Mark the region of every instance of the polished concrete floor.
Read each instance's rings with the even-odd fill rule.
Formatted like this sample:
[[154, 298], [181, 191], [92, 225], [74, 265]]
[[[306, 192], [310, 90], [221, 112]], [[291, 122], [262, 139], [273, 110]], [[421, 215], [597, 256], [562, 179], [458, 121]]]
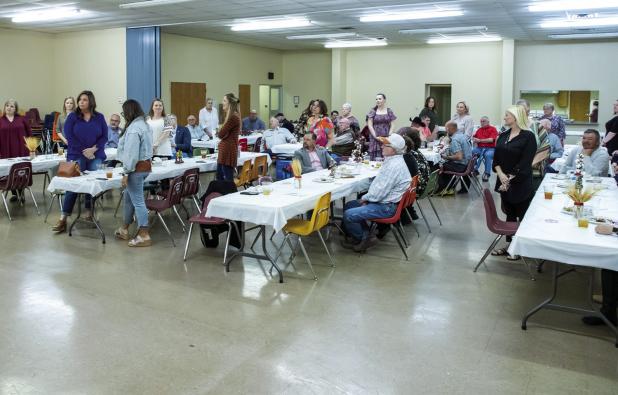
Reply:
[[[13, 223], [0, 212], [0, 311], [0, 394], [385, 394], [496, 394], [501, 393], [618, 394], [618, 352], [607, 328], [585, 328], [577, 315], [545, 311], [532, 318], [527, 331], [520, 330], [521, 315], [544, 298], [550, 290], [549, 273], [540, 274], [536, 282], [530, 281], [522, 264], [491, 257], [476, 275], [471, 269], [492, 239], [485, 227], [481, 198], [464, 196], [434, 199], [445, 225], [440, 228], [428, 205], [424, 203], [433, 231], [430, 235], [419, 220], [420, 239], [410, 231], [410, 261], [405, 261], [391, 234], [368, 254], [356, 255], [339, 247], [337, 234], [329, 242], [337, 260], [337, 267], [317, 266], [319, 281], [311, 280], [302, 259], [297, 260], [298, 277], [287, 277], [282, 285], [268, 275], [268, 267], [248, 258], [234, 263], [229, 274], [221, 266], [223, 249], [203, 249], [198, 236], [193, 238], [187, 262], [181, 261], [185, 237], [172, 217], [168, 217], [179, 246], [174, 249], [159, 225], [153, 229], [154, 247], [134, 250], [110, 237], [119, 222], [112, 216], [118, 194], [104, 200], [103, 225], [110, 239], [103, 246], [92, 229], [80, 228], [73, 237], [52, 235], [28, 200], [25, 209], [13, 204]], [[560, 299], [583, 304], [587, 280], [584, 273], [565, 278]], [[314, 262], [327, 262], [316, 238], [308, 241]], [[41, 204], [40, 182], [36, 183]]]

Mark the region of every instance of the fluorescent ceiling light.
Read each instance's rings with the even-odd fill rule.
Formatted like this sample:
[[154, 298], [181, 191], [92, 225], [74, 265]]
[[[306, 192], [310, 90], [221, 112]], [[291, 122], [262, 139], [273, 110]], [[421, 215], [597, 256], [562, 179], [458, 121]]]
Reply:
[[70, 7], [58, 7], [54, 8], [48, 8], [29, 11], [17, 14], [12, 17], [12, 22], [17, 23], [21, 23], [45, 21], [64, 19], [80, 16], [87, 15], [88, 12]]
[[143, 1], [121, 4], [120, 3], [119, 8], [141, 8], [155, 6], [172, 4], [188, 2], [193, 0], [146, 0], [148, 1]]
[[236, 24], [231, 27], [231, 30], [236, 31], [270, 30], [292, 28], [305, 27], [311, 25], [311, 21], [305, 18], [291, 18], [287, 19], [267, 20], [261, 20], [250, 22]]
[[337, 41], [329, 42], [324, 45], [325, 48], [349, 48], [364, 47], [385, 46], [389, 44], [383, 40], [356, 40], [354, 41]]
[[326, 33], [324, 34], [301, 35], [287, 36], [286, 38], [290, 40], [316, 39], [329, 38], [334, 38], [353, 37], [357, 35], [356, 33]]
[[443, 44], [464, 43], [487, 42], [501, 41], [503, 37], [497, 36], [468, 36], [454, 37], [450, 37], [444, 36], [446, 37], [442, 37], [430, 38], [427, 42], [427, 44]]
[[541, 27], [546, 29], [553, 28], [569, 28], [590, 27], [611, 26], [618, 25], [618, 17], [602, 17], [600, 18], [581, 18], [557, 20], [548, 21], [541, 23]]
[[528, 6], [528, 10], [532, 12], [558, 11], [577, 10], [602, 9], [609, 8], [618, 8], [618, 0], [563, 0], [561, 1], [550, 1], [538, 3]]
[[461, 27], [439, 28], [417, 29], [398, 30], [400, 34], [418, 34], [439, 33], [452, 33], [456, 32], [479, 31], [486, 31], [488, 30], [486, 26], [471, 26], [467, 27]]
[[457, 10], [437, 10], [435, 11], [415, 11], [407, 12], [385, 13], [365, 16], [360, 18], [360, 22], [371, 22], [392, 21], [409, 20], [428, 19], [460, 16], [464, 14], [463, 11]]
[[571, 34], [560, 34], [548, 35], [549, 38], [554, 39], [578, 39], [601, 38], [607, 38], [618, 37], [618, 32], [611, 33], [593, 33]]

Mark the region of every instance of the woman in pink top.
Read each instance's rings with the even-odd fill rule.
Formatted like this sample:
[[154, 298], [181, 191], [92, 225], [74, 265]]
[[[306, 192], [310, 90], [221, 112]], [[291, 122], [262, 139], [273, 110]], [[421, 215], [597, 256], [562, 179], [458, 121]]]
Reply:
[[316, 145], [328, 148], [334, 143], [334, 125], [328, 116], [327, 117], [328, 112], [326, 104], [322, 99], [316, 99], [311, 106], [312, 115], [307, 122], [308, 130], [316, 135]]
[[417, 130], [423, 142], [428, 141], [432, 141], [432, 134], [430, 130], [426, 125], [421, 119], [420, 117], [415, 117], [410, 119], [411, 123], [411, 128]]

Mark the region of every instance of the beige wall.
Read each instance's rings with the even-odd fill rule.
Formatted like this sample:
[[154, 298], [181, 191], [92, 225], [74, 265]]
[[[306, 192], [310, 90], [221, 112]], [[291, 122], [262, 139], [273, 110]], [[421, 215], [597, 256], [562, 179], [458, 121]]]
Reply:
[[76, 96], [83, 90], [91, 90], [95, 95], [97, 102], [97, 110], [104, 114], [107, 119], [113, 113], [121, 113], [121, 103], [126, 99], [126, 38], [125, 29], [109, 29], [96, 31], [60, 34], [55, 36], [53, 60], [54, 82], [52, 97], [54, 101], [54, 109], [60, 110], [64, 96]]
[[98, 109], [107, 116], [113, 111], [118, 112], [120, 106], [117, 101], [126, 98], [126, 68], [125, 29], [117, 29], [61, 34], [44, 34], [20, 30], [0, 29], [0, 37], [3, 41], [12, 43], [11, 56], [2, 58], [0, 62], [0, 90], [2, 102], [11, 97], [16, 99], [23, 110], [32, 107], [38, 107], [42, 116], [54, 110], [60, 110], [65, 96], [74, 96], [84, 89], [92, 90], [97, 99]]
[[[161, 45], [162, 61], [162, 73], [161, 80], [162, 98], [166, 104], [171, 102], [170, 82], [205, 82], [207, 86], [207, 95], [213, 97], [216, 103], [220, 102], [224, 94], [230, 92], [238, 94], [238, 84], [251, 84], [251, 107], [257, 108], [259, 101], [259, 85], [281, 85], [283, 80], [282, 71], [281, 52], [269, 49], [169, 34], [162, 34]], [[268, 80], [267, 76], [268, 72], [274, 72], [275, 80]]]
[[[577, 43], [520, 43], [516, 44], [515, 63], [515, 95], [519, 94], [520, 90], [599, 90], [599, 123], [604, 124], [613, 115], [613, 104], [618, 97], [618, 79], [616, 73], [618, 62], [618, 42], [581, 42]], [[605, 127], [599, 127], [603, 133]]]
[[[331, 51], [295, 51], [283, 53], [283, 86], [284, 90], [283, 107], [287, 119], [294, 120], [298, 119], [300, 113], [304, 110], [311, 99], [320, 98], [326, 101], [330, 112], [331, 108]], [[294, 96], [299, 96], [300, 104], [296, 107], [293, 102]]]
[[54, 36], [50, 34], [45, 34], [20, 30], [0, 29], [0, 38], [4, 45], [10, 47], [0, 61], [0, 100], [3, 105], [8, 98], [14, 98], [19, 103], [21, 113], [33, 107], [39, 108], [42, 118], [45, 111], [49, 112], [53, 105], [52, 93], [54, 81], [54, 72], [52, 64], [54, 49]]
[[388, 104], [397, 116], [396, 127], [409, 126], [409, 117], [419, 113], [425, 102], [425, 84], [452, 84], [452, 114], [456, 101], [465, 100], [471, 109], [471, 114], [477, 124], [481, 116], [486, 115], [490, 117], [493, 123], [500, 123], [501, 77], [501, 67], [502, 49], [501, 43], [484, 43], [447, 46], [440, 45], [412, 47], [393, 47], [370, 49], [347, 50], [345, 94], [346, 100], [351, 102], [354, 114], [361, 120], [374, 104], [376, 93], [385, 93]]

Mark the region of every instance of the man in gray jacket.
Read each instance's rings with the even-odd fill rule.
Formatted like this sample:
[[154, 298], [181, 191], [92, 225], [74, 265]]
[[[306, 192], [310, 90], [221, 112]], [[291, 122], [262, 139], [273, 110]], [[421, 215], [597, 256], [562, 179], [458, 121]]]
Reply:
[[294, 159], [298, 159], [302, 165], [302, 174], [306, 173], [330, 168], [336, 163], [325, 148], [316, 145], [316, 135], [312, 133], [305, 133], [303, 140], [303, 147], [294, 153]]

